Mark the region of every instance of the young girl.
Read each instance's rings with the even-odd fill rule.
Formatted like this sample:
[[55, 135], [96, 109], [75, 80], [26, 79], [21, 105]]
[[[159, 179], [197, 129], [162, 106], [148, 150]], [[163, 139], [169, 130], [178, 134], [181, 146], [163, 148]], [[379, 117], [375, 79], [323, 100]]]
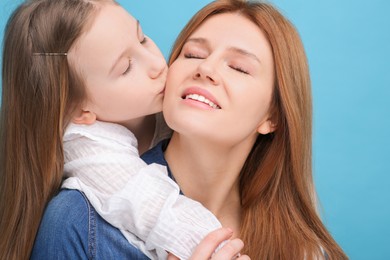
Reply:
[[137, 142], [141, 152], [145, 151], [156, 137], [154, 131], [159, 125], [153, 114], [161, 111], [167, 67], [161, 53], [152, 41], [145, 37], [138, 22], [117, 4], [108, 0], [57, 0], [32, 0], [24, 3], [13, 13], [7, 25], [3, 55], [3, 89], [1, 113], [0, 180], [0, 232], [2, 236], [0, 244], [0, 259], [25, 259], [29, 257], [33, 243], [46, 203], [57, 192], [65, 169], [66, 179], [64, 187], [83, 191], [99, 214], [122, 231], [130, 243], [137, 245], [149, 258], [166, 258], [168, 251], [183, 259], [189, 258], [196, 245], [211, 231], [221, 226], [218, 220], [200, 204], [181, 195], [177, 184], [168, 177], [164, 167], [156, 165], [147, 165], [138, 157]]

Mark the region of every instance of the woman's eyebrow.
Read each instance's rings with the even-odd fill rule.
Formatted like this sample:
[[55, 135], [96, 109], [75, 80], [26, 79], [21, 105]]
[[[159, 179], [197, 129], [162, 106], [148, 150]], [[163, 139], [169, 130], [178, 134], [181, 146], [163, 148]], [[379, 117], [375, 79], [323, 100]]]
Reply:
[[[261, 62], [259, 58], [256, 55], [249, 51], [236, 47], [232, 46], [228, 48], [228, 51], [231, 52], [238, 53], [238, 54], [246, 56], [252, 59], [261, 64]], [[208, 40], [204, 38], [190, 38], [186, 40], [185, 44], [189, 42], [192, 42], [204, 45], [209, 46], [210, 44]]]
[[246, 50], [236, 47], [230, 47], [227, 49], [231, 52], [238, 53], [238, 54], [246, 56], [256, 61], [261, 64], [261, 62], [259, 58], [254, 54]]
[[209, 44], [208, 40], [204, 38], [190, 38], [186, 40], [185, 43], [192, 42], [200, 44], [206, 45], [208, 46]]

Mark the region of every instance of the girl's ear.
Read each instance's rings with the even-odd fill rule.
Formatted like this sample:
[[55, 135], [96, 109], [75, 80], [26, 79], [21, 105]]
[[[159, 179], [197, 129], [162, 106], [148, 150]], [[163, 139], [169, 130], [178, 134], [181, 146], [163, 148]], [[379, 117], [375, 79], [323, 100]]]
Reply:
[[271, 133], [275, 131], [277, 127], [271, 120], [272, 119], [268, 119], [262, 123], [258, 126], [257, 131], [260, 134], [265, 135]]
[[94, 123], [95, 123], [96, 119], [96, 115], [94, 112], [88, 111], [80, 110], [79, 114], [74, 116], [72, 120], [73, 123], [77, 124], [81, 124], [90, 125]]

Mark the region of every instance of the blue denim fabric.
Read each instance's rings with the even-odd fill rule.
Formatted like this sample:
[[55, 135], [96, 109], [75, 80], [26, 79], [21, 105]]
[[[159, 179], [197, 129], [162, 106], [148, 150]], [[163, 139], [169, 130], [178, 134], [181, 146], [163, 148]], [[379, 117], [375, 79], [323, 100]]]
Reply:
[[172, 174], [169, 168], [167, 161], [165, 160], [164, 153], [169, 143], [170, 139], [166, 139], [158, 143], [156, 146], [144, 153], [141, 157], [145, 163], [149, 164], [156, 163], [167, 167], [168, 169], [168, 175], [171, 179], [172, 178]]
[[[139, 250], [130, 244], [118, 229], [112, 226], [99, 216], [87, 199], [82, 193], [76, 190], [63, 190], [50, 201], [45, 211], [35, 242], [31, 257], [31, 259], [127, 259], [149, 259]], [[142, 156], [147, 164], [157, 163], [168, 166], [163, 155], [169, 140], [166, 140], [161, 142]], [[168, 167], [169, 177], [173, 177]]]
[[63, 190], [51, 200], [46, 209], [37, 235], [32, 253], [31, 259], [108, 259], [149, 259], [139, 250], [130, 244], [119, 230], [109, 224], [99, 216], [82, 193], [76, 190]]

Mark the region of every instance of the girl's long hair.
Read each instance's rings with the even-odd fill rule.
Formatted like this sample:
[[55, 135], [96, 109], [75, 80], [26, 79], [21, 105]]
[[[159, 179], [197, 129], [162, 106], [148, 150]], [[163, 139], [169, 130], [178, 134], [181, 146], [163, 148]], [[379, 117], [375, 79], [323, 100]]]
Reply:
[[192, 33], [209, 17], [221, 13], [238, 13], [250, 20], [264, 32], [272, 48], [273, 53], [275, 77], [273, 96], [270, 109], [272, 120], [277, 129], [274, 133], [266, 135], [259, 135], [244, 165], [240, 175], [240, 190], [242, 209], [241, 237], [245, 244], [244, 252], [254, 259], [322, 259], [325, 253], [329, 259], [347, 259], [347, 257], [331, 236], [321, 221], [317, 213], [316, 200], [312, 175], [312, 111], [311, 86], [307, 61], [302, 42], [294, 26], [273, 7], [269, 4], [260, 2], [240, 0], [218, 0], [211, 3], [198, 12], [189, 22], [178, 37], [173, 47], [169, 65], [178, 57], [185, 42]]
[[82, 78], [69, 66], [66, 53], [86, 28], [86, 24], [91, 21], [94, 8], [93, 1], [75, 0], [30, 0], [20, 5], [9, 18], [4, 37], [2, 77], [2, 99], [0, 125], [0, 259], [28, 259], [30, 255], [43, 212], [48, 201], [57, 191], [61, 183], [63, 170], [63, 159], [62, 136], [73, 109], [81, 103], [85, 96]]

